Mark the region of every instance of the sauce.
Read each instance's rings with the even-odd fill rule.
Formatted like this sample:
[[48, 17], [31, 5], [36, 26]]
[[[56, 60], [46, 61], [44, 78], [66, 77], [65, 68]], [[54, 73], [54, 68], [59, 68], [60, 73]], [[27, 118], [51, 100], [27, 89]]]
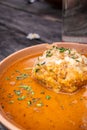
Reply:
[[56, 93], [49, 90], [48, 90], [35, 81], [33, 79], [31, 75], [32, 69], [32, 67], [37, 57], [38, 56], [33, 56], [35, 57], [28, 58], [28, 57], [18, 61], [9, 67], [6, 71], [2, 76], [0, 80], [0, 103], [4, 111], [6, 112], [7, 116], [13, 120], [27, 130], [76, 130], [87, 130], [87, 88], [85, 87], [78, 91], [78, 92], [72, 94], [66, 94], [62, 93], [56, 94]]

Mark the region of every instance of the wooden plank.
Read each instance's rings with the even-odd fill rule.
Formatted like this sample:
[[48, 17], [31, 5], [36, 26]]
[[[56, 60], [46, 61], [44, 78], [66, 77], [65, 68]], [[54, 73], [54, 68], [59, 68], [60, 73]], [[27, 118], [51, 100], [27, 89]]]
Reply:
[[25, 34], [27, 35], [29, 33], [33, 32], [37, 33], [41, 35], [41, 39], [46, 42], [58, 41], [58, 36], [60, 37], [61, 26], [61, 22], [53, 21], [43, 19], [43, 17], [32, 15], [34, 14], [29, 14], [25, 12], [20, 12], [22, 11], [16, 10], [14, 12], [14, 9], [7, 7], [3, 5], [0, 5], [0, 23], [7, 27], [17, 31], [18, 32], [23, 33], [21, 34]]
[[24, 0], [20, 1], [22, 0], [14, 0], [16, 1], [8, 0], [4, 0], [6, 1], [0, 0], [0, 4], [6, 5], [7, 6], [11, 8], [12, 8], [26, 12], [34, 14], [41, 16], [42, 16], [46, 19], [54, 20], [55, 22], [55, 20], [58, 21], [63, 21], [61, 20], [62, 14], [61, 10], [55, 9], [57, 8], [52, 8], [51, 5], [48, 4], [44, 1], [38, 1], [33, 4], [29, 4], [28, 5], [27, 0], [23, 1]]

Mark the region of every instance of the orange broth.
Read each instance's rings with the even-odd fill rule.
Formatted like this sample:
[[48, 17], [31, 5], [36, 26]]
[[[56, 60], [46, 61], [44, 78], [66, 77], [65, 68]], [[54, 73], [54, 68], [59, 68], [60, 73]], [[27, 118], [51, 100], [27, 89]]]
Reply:
[[81, 89], [77, 92], [72, 94], [67, 94], [61, 93], [57, 94], [49, 90], [48, 90], [35, 81], [34, 80], [31, 75], [32, 69], [32, 67], [35, 61], [38, 56], [33, 56], [35, 57], [28, 57], [18, 61], [9, 67], [2, 76], [0, 80], [0, 103], [7, 116], [13, 120], [27, 130], [87, 130], [87, 88], [85, 87]]

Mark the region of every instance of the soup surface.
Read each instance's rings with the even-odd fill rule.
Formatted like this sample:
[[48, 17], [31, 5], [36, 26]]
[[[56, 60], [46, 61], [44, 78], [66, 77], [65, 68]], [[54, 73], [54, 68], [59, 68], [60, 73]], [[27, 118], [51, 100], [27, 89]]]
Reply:
[[27, 57], [19, 61], [18, 61], [9, 67], [3, 74], [0, 80], [0, 103], [7, 116], [13, 120], [27, 130], [76, 130], [87, 130], [87, 88], [85, 87], [81, 89], [75, 93], [71, 94], [67, 94], [61, 93], [58, 94], [49, 90], [48, 90], [42, 86], [33, 79], [31, 75], [33, 65], [38, 56], [38, 55], [31, 57]]

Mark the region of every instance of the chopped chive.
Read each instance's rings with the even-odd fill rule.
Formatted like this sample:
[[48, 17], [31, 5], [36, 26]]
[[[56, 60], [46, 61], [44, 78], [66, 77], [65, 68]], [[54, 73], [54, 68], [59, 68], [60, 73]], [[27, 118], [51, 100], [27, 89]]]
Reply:
[[25, 85], [20, 85], [19, 87], [24, 89], [25, 90], [29, 92], [28, 94], [30, 94], [34, 95], [35, 93], [32, 88], [31, 86]]
[[35, 69], [35, 73], [36, 73], [41, 69], [36, 68]]
[[54, 54], [48, 53], [50, 54], [46, 54], [46, 57], [50, 57]]
[[68, 48], [69, 54], [71, 54], [71, 50], [69, 49]]
[[33, 102], [29, 101], [26, 103], [30, 106], [32, 103]]
[[31, 86], [25, 85], [20, 85], [19, 87], [29, 91], [32, 90]]
[[71, 51], [71, 50], [67, 48], [61, 47], [60, 48], [56, 48], [58, 49], [60, 53], [62, 53], [68, 50], [70, 55]]
[[19, 96], [21, 93], [21, 91], [19, 90], [14, 90], [15, 94]]
[[61, 53], [65, 52], [67, 49], [63, 47], [59, 48], [58, 48], [60, 52]]
[[75, 61], [79, 62], [81, 61], [77, 60]]
[[24, 96], [17, 98], [19, 101], [23, 100], [27, 97], [25, 96]]
[[75, 59], [75, 56], [70, 57], [73, 59]]
[[40, 66], [39, 62], [37, 65], [38, 66]]
[[38, 62], [37, 66], [40, 66], [45, 64], [47, 62], [42, 62], [40, 65]]
[[26, 74], [21, 74], [15, 78], [17, 79], [15, 80], [22, 80], [28, 77], [30, 75]]
[[51, 96], [47, 95], [46, 98], [48, 100], [52, 99], [51, 98]]
[[38, 107], [42, 107], [43, 105], [43, 103], [41, 102], [39, 103], [37, 103], [36, 106]]
[[51, 51], [47, 51], [46, 53], [46, 57], [51, 57], [53, 54], [52, 55]]

